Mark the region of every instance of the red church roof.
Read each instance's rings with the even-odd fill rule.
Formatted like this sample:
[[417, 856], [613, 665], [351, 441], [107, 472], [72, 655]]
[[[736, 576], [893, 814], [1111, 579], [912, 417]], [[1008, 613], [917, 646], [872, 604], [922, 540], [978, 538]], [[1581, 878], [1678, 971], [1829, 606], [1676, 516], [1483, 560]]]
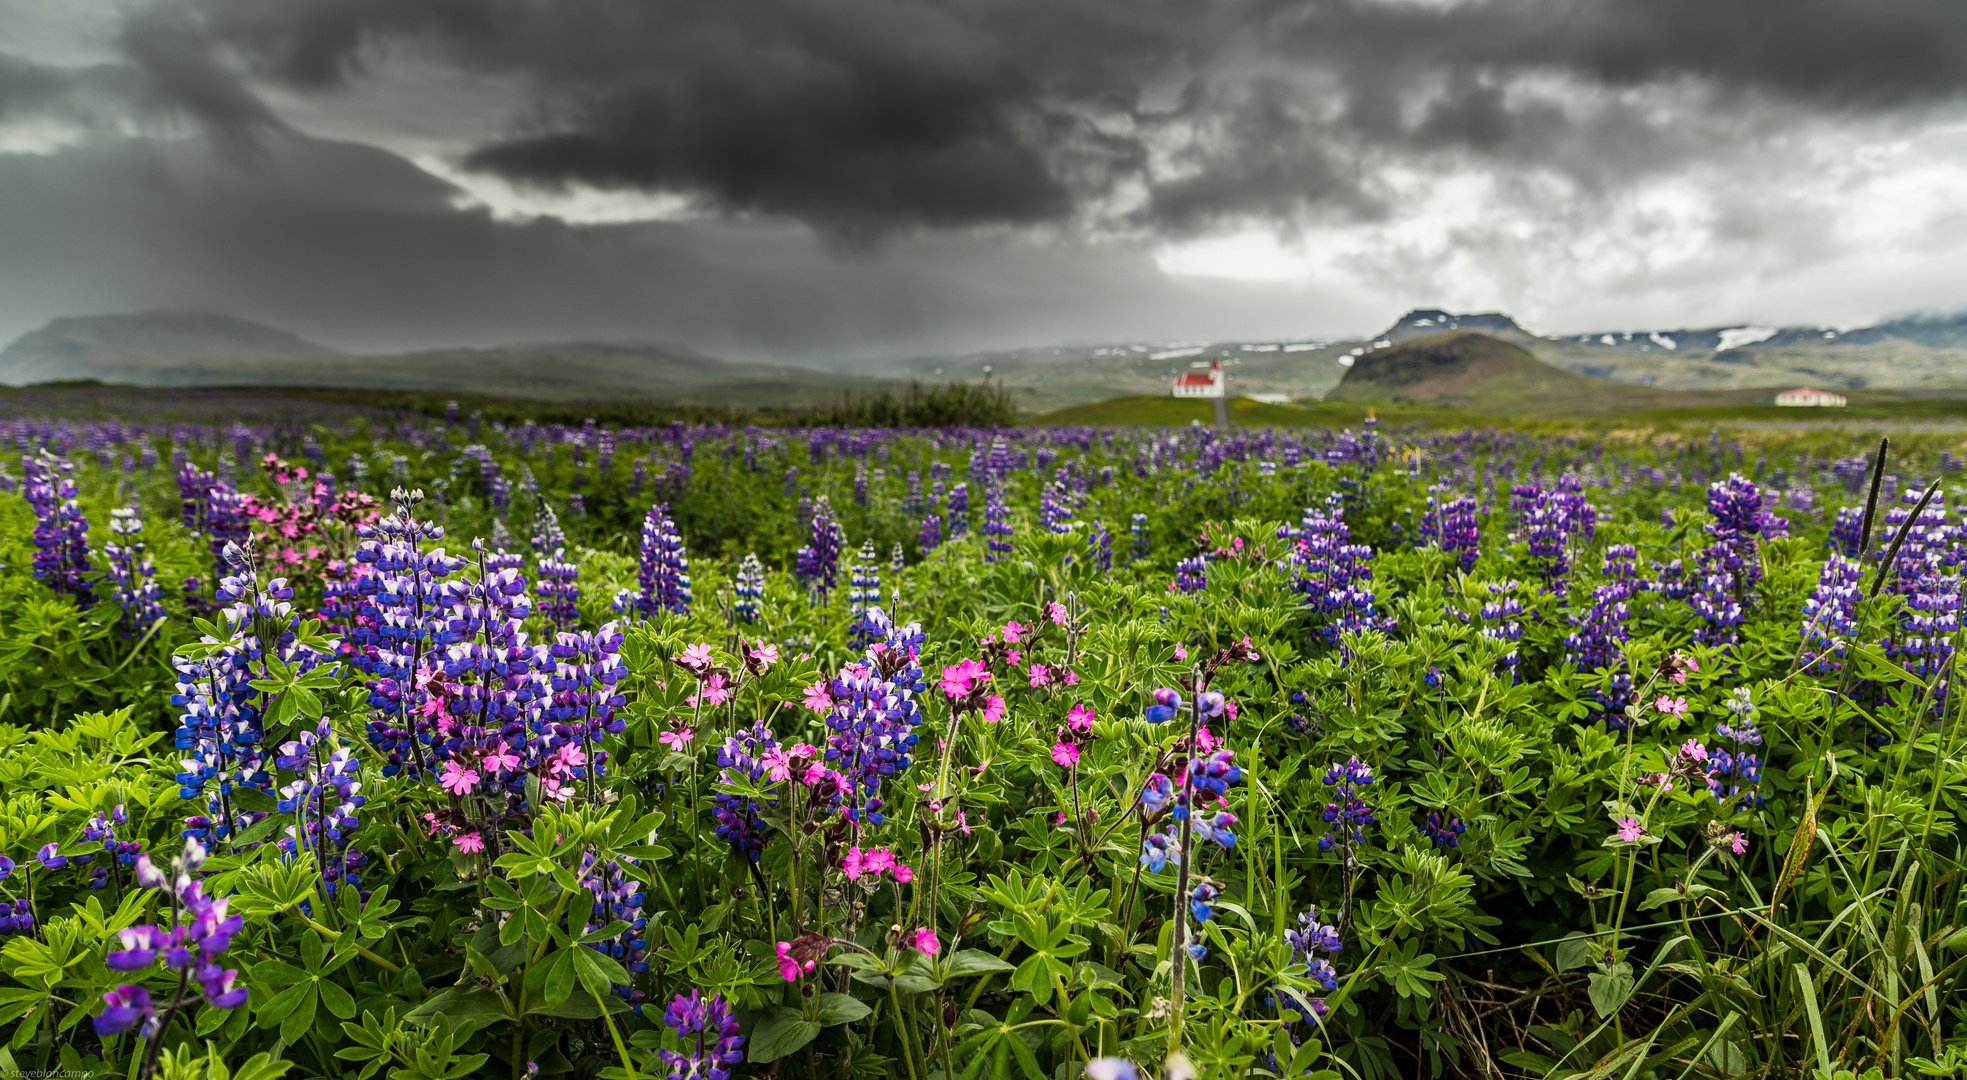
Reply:
[[1183, 375], [1177, 381], [1177, 385], [1188, 386], [1208, 386], [1213, 385], [1215, 378], [1211, 372], [1200, 372]]

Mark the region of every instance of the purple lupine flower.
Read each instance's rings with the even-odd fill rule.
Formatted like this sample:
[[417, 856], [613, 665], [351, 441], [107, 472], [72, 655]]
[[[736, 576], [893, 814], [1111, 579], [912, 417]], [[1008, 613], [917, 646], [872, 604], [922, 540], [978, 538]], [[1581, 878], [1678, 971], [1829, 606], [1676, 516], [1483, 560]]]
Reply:
[[[718, 789], [714, 794], [715, 835], [753, 863], [759, 862], [766, 843], [766, 828], [760, 816], [760, 807], [753, 799], [733, 791]], [[779, 744], [767, 725], [760, 722], [728, 739], [718, 752], [716, 762], [720, 769], [741, 774], [756, 784], [768, 774], [764, 759], [779, 749]]]
[[1073, 526], [1072, 492], [1062, 481], [1043, 485], [1040, 497], [1040, 518], [1042, 527], [1055, 535], [1069, 533]]
[[1441, 848], [1458, 848], [1459, 838], [1466, 830], [1465, 824], [1458, 818], [1445, 818], [1438, 812], [1430, 811], [1421, 827], [1421, 832], [1432, 840], [1435, 846]]
[[882, 598], [880, 568], [873, 540], [869, 538], [865, 540], [849, 570], [849, 582], [848, 599], [851, 622], [849, 628], [850, 637], [858, 643], [864, 643], [875, 631], [866, 618], [868, 612], [878, 606]]
[[1182, 706], [1182, 696], [1179, 691], [1169, 688], [1159, 688], [1152, 693], [1153, 705], [1146, 708], [1144, 716], [1150, 723], [1163, 723], [1175, 717]]
[[[633, 975], [648, 972], [647, 919], [643, 913], [646, 896], [641, 883], [623, 870], [621, 862], [613, 859], [597, 861], [593, 853], [585, 853], [582, 859], [579, 876], [583, 887], [592, 895], [594, 902], [584, 929], [586, 935], [593, 935], [620, 920], [628, 926], [616, 937], [584, 942], [586, 946], [617, 960]], [[641, 1016], [645, 993], [628, 985], [615, 985], [614, 991], [629, 1003], [636, 1014]], [[624, 859], [631, 866], [640, 866], [636, 859]]]
[[579, 623], [578, 605], [581, 593], [578, 583], [579, 568], [566, 555], [567, 539], [554, 511], [543, 500], [538, 502], [531, 543], [535, 556], [536, 591], [539, 599], [538, 611], [556, 632], [572, 631]]
[[1343, 645], [1343, 635], [1371, 630], [1391, 631], [1395, 620], [1381, 617], [1375, 612], [1376, 596], [1370, 587], [1372, 548], [1348, 543], [1351, 533], [1341, 514], [1343, 503], [1338, 495], [1331, 496], [1325, 509], [1306, 508], [1299, 528], [1280, 526], [1279, 537], [1296, 541], [1289, 560], [1298, 572], [1291, 585], [1323, 621], [1318, 631], [1328, 644]]
[[1350, 849], [1365, 842], [1367, 828], [1377, 823], [1372, 808], [1358, 793], [1376, 781], [1371, 768], [1353, 755], [1347, 763], [1331, 765], [1323, 778], [1325, 784], [1334, 788], [1337, 801], [1327, 805], [1322, 816], [1331, 828], [1318, 842], [1320, 850], [1328, 852], [1340, 847], [1350, 856]]
[[1513, 679], [1520, 657], [1514, 645], [1521, 640], [1524, 631], [1520, 619], [1527, 609], [1516, 593], [1521, 586], [1520, 582], [1510, 580], [1501, 582], [1467, 583], [1464, 589], [1482, 602], [1472, 604], [1473, 610], [1451, 604], [1446, 611], [1465, 624], [1474, 625], [1479, 636], [1485, 640], [1509, 643], [1511, 647], [1497, 662], [1498, 669], [1512, 673]]
[[869, 476], [866, 465], [858, 466], [853, 487], [853, 500], [856, 505], [864, 508], [868, 505], [869, 497]]
[[831, 593], [837, 582], [839, 556], [845, 541], [844, 530], [835, 518], [831, 505], [826, 496], [821, 495], [814, 503], [810, 527], [809, 542], [795, 553], [794, 574], [807, 588], [823, 597]]
[[1090, 524], [1087, 540], [1089, 551], [1089, 559], [1097, 571], [1103, 574], [1111, 570], [1113, 561], [1112, 535], [1103, 522], [1095, 520]]
[[1473, 498], [1465, 496], [1445, 498], [1446, 488], [1431, 488], [1420, 524], [1421, 535], [1429, 545], [1454, 555], [1459, 566], [1465, 572], [1472, 570], [1479, 555], [1478, 505]]
[[325, 718], [313, 731], [302, 730], [276, 750], [275, 767], [299, 775], [277, 790], [276, 812], [295, 815], [298, 821], [281, 832], [275, 846], [292, 856], [304, 850], [312, 853], [320, 870], [324, 895], [331, 897], [344, 885], [360, 890], [359, 868], [367, 863], [363, 853], [349, 847], [360, 821], [357, 815], [368, 799], [360, 794], [359, 765], [347, 747], [332, 747], [332, 727]]
[[878, 825], [885, 821], [879, 796], [882, 781], [906, 770], [919, 737], [915, 729], [925, 720], [918, 699], [928, 685], [919, 659], [925, 638], [918, 623], [897, 626], [881, 608], [871, 608], [866, 615], [870, 640], [863, 660], [847, 664], [834, 679], [826, 681], [823, 691], [832, 704], [821, 717], [830, 730], [823, 758], [844, 776], [849, 786], [846, 811], [850, 820]]
[[79, 607], [90, 607], [95, 601], [93, 586], [85, 577], [93, 571], [87, 545], [88, 522], [80, 507], [72, 475], [73, 464], [44, 451], [37, 457], [23, 457], [22, 494], [34, 512], [32, 575], [57, 594], [72, 597]]
[[1848, 506], [1839, 509], [1829, 530], [1828, 543], [1833, 551], [1848, 558], [1857, 558], [1863, 541], [1862, 532], [1863, 508], [1858, 506]]
[[660, 504], [647, 511], [642, 531], [641, 558], [638, 575], [641, 588], [634, 600], [634, 611], [645, 619], [652, 619], [663, 613], [688, 615], [692, 599], [688, 559], [680, 533], [668, 514], [668, 504]]
[[1606, 670], [1613, 673], [1608, 687], [1594, 692], [1599, 720], [1615, 729], [1623, 726], [1623, 711], [1630, 702], [1632, 682], [1630, 673], [1622, 670], [1623, 655], [1621, 647], [1630, 637], [1626, 624], [1630, 616], [1629, 599], [1644, 586], [1638, 578], [1637, 549], [1632, 545], [1611, 545], [1604, 555], [1602, 583], [1593, 589], [1590, 607], [1581, 614], [1568, 616], [1574, 630], [1565, 639], [1566, 658], [1580, 674]]
[[1213, 917], [1213, 904], [1220, 896], [1220, 891], [1206, 880], [1197, 884], [1192, 891], [1189, 900], [1191, 914], [1197, 922], [1209, 922]]
[[1190, 558], [1179, 561], [1176, 568], [1176, 576], [1169, 584], [1168, 591], [1187, 594], [1203, 591], [1207, 586], [1207, 574], [1205, 557], [1199, 554]]
[[1857, 606], [1861, 598], [1862, 563], [1833, 551], [1823, 565], [1818, 584], [1804, 604], [1800, 665], [1814, 668], [1818, 676], [1840, 670], [1849, 641], [1856, 631]]
[[1716, 732], [1728, 745], [1709, 752], [1707, 764], [1707, 782], [1710, 792], [1717, 801], [1729, 802], [1740, 800], [1741, 805], [1749, 807], [1760, 806], [1764, 801], [1759, 792], [1762, 760], [1759, 748], [1764, 741], [1756, 722], [1758, 712], [1748, 688], [1736, 688], [1724, 704], [1736, 719], [1717, 724]]
[[[384, 775], [395, 775], [406, 767], [419, 771], [426, 768], [433, 721], [442, 712], [443, 668], [449, 621], [467, 601], [468, 589], [454, 588], [450, 579], [466, 566], [466, 561], [430, 544], [443, 538], [443, 527], [415, 516], [422, 492], [393, 490], [394, 509], [376, 522], [359, 528], [356, 560], [371, 567], [368, 575], [359, 579], [365, 626], [356, 637], [356, 666], [365, 673], [372, 716], [368, 723], [370, 740], [385, 756]], [[515, 563], [517, 556], [500, 556]]]
[[212, 560], [214, 577], [222, 577], [229, 571], [223, 552], [229, 544], [244, 545], [251, 535], [251, 519], [246, 498], [228, 482], [187, 463], [179, 471], [177, 478], [183, 522], [187, 529], [204, 537]]
[[754, 552], [750, 552], [742, 560], [733, 582], [733, 615], [738, 621], [748, 624], [755, 624], [760, 616], [765, 583], [765, 573], [762, 563]]
[[[202, 882], [194, 878], [205, 860], [206, 850], [194, 839], [187, 839], [182, 854], [174, 858], [168, 875], [150, 864], [148, 856], [140, 856], [138, 880], [145, 886], [165, 892], [170, 899], [171, 917], [164, 925], [137, 924], [117, 932], [120, 949], [108, 953], [104, 963], [114, 971], [142, 972], [161, 960], [167, 969], [186, 973], [197, 982], [208, 1006], [232, 1010], [247, 1001], [248, 990], [238, 984], [238, 970], [223, 969], [218, 959], [245, 923], [241, 916], [227, 914], [229, 898], [206, 898]], [[144, 988], [125, 984], [103, 995], [107, 1008], [93, 1023], [99, 1036], [106, 1037], [143, 1025], [143, 1037], [156, 1038], [155, 1015]]]
[[1138, 512], [1131, 515], [1130, 524], [1130, 533], [1132, 540], [1131, 557], [1135, 562], [1147, 557], [1151, 551], [1148, 529], [1148, 518], [1146, 514]]
[[985, 562], [998, 562], [1008, 557], [1014, 549], [1010, 539], [1013, 534], [1002, 480], [994, 480], [986, 486], [983, 527], [982, 532], [986, 540]]
[[671, 1069], [670, 1077], [680, 1080], [729, 1080], [732, 1066], [742, 1061], [745, 1038], [738, 1034], [741, 1025], [720, 992], [705, 1000], [694, 990], [687, 997], [678, 994], [665, 1009], [662, 1022], [685, 1041], [685, 1052], [662, 1050], [658, 1053]]
[[[86, 841], [98, 843], [109, 863], [135, 868], [142, 849], [142, 842], [120, 839], [117, 830], [128, 822], [124, 804], [118, 803], [108, 813], [96, 812], [84, 825], [83, 835]], [[106, 864], [92, 866], [91, 889], [99, 890], [109, 883], [112, 873]], [[82, 861], [93, 862], [93, 855], [80, 857]]]
[[969, 525], [969, 488], [967, 483], [956, 483], [949, 493], [948, 503], [947, 534], [951, 540], [960, 538], [967, 533]]
[[134, 505], [111, 511], [110, 530], [113, 538], [103, 549], [108, 579], [112, 586], [112, 598], [122, 610], [121, 631], [125, 637], [135, 637], [146, 631], [165, 615], [161, 602], [162, 590], [154, 581], [155, 567], [141, 538], [143, 526], [140, 508]]
[[[1149, 833], [1143, 837], [1140, 864], [1149, 871], [1158, 873], [1163, 871], [1179, 850], [1179, 834], [1171, 830], [1167, 833]], [[1147, 802], [1144, 794], [1143, 803]], [[1161, 777], [1165, 782], [1167, 777]]]

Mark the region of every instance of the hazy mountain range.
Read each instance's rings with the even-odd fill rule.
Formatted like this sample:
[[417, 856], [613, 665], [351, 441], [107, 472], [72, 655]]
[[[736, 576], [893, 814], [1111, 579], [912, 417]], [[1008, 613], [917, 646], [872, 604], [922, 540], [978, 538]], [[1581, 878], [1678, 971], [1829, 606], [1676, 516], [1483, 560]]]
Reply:
[[179, 312], [60, 318], [0, 349], [0, 382], [14, 385], [68, 379], [162, 386], [269, 385], [355, 386], [511, 395], [566, 400], [634, 398], [757, 406], [794, 405], [895, 385], [896, 380], [1001, 380], [1015, 390], [1024, 408], [1045, 409], [1122, 395], [1164, 393], [1171, 374], [1219, 355], [1230, 372], [1232, 393], [1283, 398], [1318, 397], [1332, 390], [1359, 359], [1411, 340], [1468, 330], [1520, 347], [1537, 360], [1577, 376], [1662, 389], [1711, 390], [1812, 385], [1836, 388], [1967, 388], [1967, 316], [1903, 319], [1857, 329], [1753, 326], [1607, 331], [1559, 336], [1535, 335], [1500, 313], [1464, 314], [1415, 309], [1372, 338], [1340, 340], [1137, 342], [1034, 348], [863, 364], [844, 371], [722, 361], [674, 344], [573, 342], [448, 349], [379, 356], [346, 354], [276, 328], [219, 314]]

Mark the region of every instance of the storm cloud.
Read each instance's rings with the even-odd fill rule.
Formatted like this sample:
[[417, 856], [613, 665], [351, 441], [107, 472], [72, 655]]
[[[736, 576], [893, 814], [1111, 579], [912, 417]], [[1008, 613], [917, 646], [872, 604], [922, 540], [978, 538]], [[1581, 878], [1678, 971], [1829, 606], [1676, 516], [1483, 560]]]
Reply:
[[[1296, 312], [1306, 327], [1366, 295], [1380, 298], [1356, 330], [1403, 302], [1481, 303], [1564, 321], [1598, 309], [1561, 289], [1563, 280], [1616, 283], [1639, 309], [1684, 307], [1713, 281], [1846, 263], [1880, 236], [1955, 236], [1944, 206], [1916, 225], [1884, 227], [1855, 208], [1894, 179], [1858, 143], [1934, 148], [1967, 107], [1967, 5], [1927, 0], [1265, 0], [285, 0], [150, 0], [126, 7], [78, 2], [76, 47], [64, 53], [55, 15], [0, 45], [0, 156], [12, 142], [50, 159], [0, 163], [0, 187], [58, 168], [101, 181], [144, 174], [178, 193], [154, 222], [196, 220], [207, 192], [241, 184], [293, 221], [360, 216], [315, 238], [314, 267], [373, 262], [455, 267], [430, 292], [504, 293], [486, 281], [594, 273], [593, 299], [518, 304], [534, 333], [644, 331], [650, 291], [691, 292], [701, 280], [786, 297], [831, 293], [843, 344], [856, 324], [892, 353], [896, 325], [966, 313], [1017, 334], [1106, 334], [1109, 316], [1057, 320], [993, 274], [1073, 282], [1087, 312], [1147, 309], [1182, 287], [1149, 284], [1217, 237], [1255, 232], [1306, 253]], [[296, 148], [327, 140], [371, 147], [388, 161], [329, 191], [295, 178]], [[557, 199], [650, 198], [664, 220], [574, 226], [549, 220]], [[276, 259], [250, 238], [218, 225], [170, 241], [212, 267]], [[1292, 304], [1252, 285], [1253, 306], [1219, 306], [1274, 327], [1294, 316]], [[1917, 163], [1940, 185], [1967, 157], [1945, 146]], [[670, 330], [691, 310], [755, 311], [730, 295], [664, 316]], [[295, 267], [317, 295], [363, 292]], [[459, 301], [459, 325], [515, 308]], [[502, 192], [546, 215], [486, 214]], [[424, 238], [412, 253], [381, 242], [396, 225]], [[883, 289], [897, 289], [920, 307], [897, 322]], [[1875, 309], [1931, 303], [1925, 295], [1862, 300]], [[758, 351], [777, 351], [776, 337], [748, 322]], [[975, 272], [931, 272], [938, 259], [967, 260]], [[356, 303], [370, 327], [402, 320]], [[426, 184], [407, 213], [403, 183]], [[1955, 256], [1921, 253], [1923, 271]], [[0, 0], [0, 20], [30, 5]], [[471, 261], [496, 253], [497, 274]]]

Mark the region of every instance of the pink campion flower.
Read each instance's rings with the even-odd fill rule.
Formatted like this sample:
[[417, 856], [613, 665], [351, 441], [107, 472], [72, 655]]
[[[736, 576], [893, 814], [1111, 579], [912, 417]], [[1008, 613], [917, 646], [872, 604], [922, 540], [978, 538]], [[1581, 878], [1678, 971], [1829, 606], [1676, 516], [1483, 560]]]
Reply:
[[572, 789], [564, 784], [556, 777], [550, 775], [541, 781], [542, 791], [550, 799], [556, 802], [565, 803], [571, 799], [574, 793]]
[[1009, 621], [1003, 629], [1003, 638], [1007, 643], [1016, 644], [1020, 642], [1020, 636], [1028, 629], [1015, 621]]
[[686, 647], [682, 656], [671, 658], [686, 668], [696, 671], [706, 670], [714, 664], [710, 645], [706, 643], [696, 643]]
[[1227, 717], [1232, 721], [1236, 719], [1238, 714], [1238, 705], [1233, 701], [1227, 701], [1224, 706], [1224, 710]]
[[1670, 698], [1662, 695], [1654, 703], [1654, 708], [1658, 711], [1680, 717], [1684, 717], [1687, 712], [1687, 703], [1685, 698]]
[[912, 881], [914, 874], [912, 868], [897, 861], [892, 868], [892, 875], [895, 881], [900, 884], [907, 884]]
[[877, 875], [885, 871], [892, 871], [895, 865], [895, 861], [892, 851], [886, 848], [870, 849], [863, 853], [862, 864], [863, 872]]
[[1174, 650], [1174, 658], [1178, 661], [1185, 661], [1188, 657], [1188, 652], [1184, 646], [1177, 644]]
[[971, 830], [967, 822], [967, 815], [965, 811], [959, 808], [957, 816], [960, 829], [965, 836], [971, 835]]
[[1015, 649], [1009, 649], [1006, 654], [1009, 664], [1015, 667], [1021, 666], [1023, 654], [1021, 650]]
[[1080, 749], [1077, 745], [1066, 742], [1058, 742], [1052, 749], [1051, 756], [1053, 761], [1062, 767], [1070, 768], [1076, 766], [1080, 756]]
[[1747, 838], [1741, 831], [1734, 831], [1728, 838], [1731, 851], [1737, 855], [1745, 854], [1750, 843]]
[[1082, 703], [1073, 705], [1067, 715], [1067, 727], [1073, 731], [1082, 733], [1090, 730], [1096, 715], [1093, 709]]
[[1054, 823], [1055, 827], [1062, 826], [1066, 820], [1066, 814], [1061, 810], [1055, 814]]
[[467, 795], [480, 781], [480, 774], [474, 770], [465, 768], [454, 761], [446, 761], [439, 783], [444, 789], [456, 795]]
[[796, 981], [804, 974], [809, 974], [816, 969], [816, 961], [809, 960], [802, 965], [798, 960], [791, 955], [792, 943], [782, 941], [775, 944], [779, 971], [783, 979], [788, 982]]
[[765, 767], [767, 776], [773, 781], [786, 781], [792, 777], [792, 769], [789, 757], [784, 748], [776, 747], [764, 753], [760, 763]]
[[1672, 791], [1672, 781], [1667, 773], [1652, 773], [1639, 776], [1636, 782], [1643, 786], [1660, 787], [1668, 791]]
[[939, 686], [948, 697], [955, 698], [967, 696], [980, 679], [987, 680], [989, 676], [983, 664], [979, 660], [971, 659], [955, 665], [943, 667]]
[[940, 949], [940, 943], [935, 932], [927, 927], [917, 929], [914, 935], [913, 944], [915, 950], [926, 956], [936, 956]]
[[1049, 685], [1050, 677], [1047, 667], [1042, 664], [1035, 663], [1030, 666], [1028, 674], [1029, 684], [1033, 689]]
[[686, 702], [694, 707], [700, 704], [714, 707], [722, 704], [732, 696], [723, 674], [711, 674], [700, 683], [699, 692], [687, 698]]
[[454, 838], [453, 843], [460, 851], [466, 854], [475, 854], [484, 850], [483, 836], [478, 832], [470, 832]]
[[982, 711], [982, 719], [988, 723], [996, 723], [1002, 720], [1006, 711], [1006, 706], [1002, 696], [993, 695], [988, 698]]
[[678, 728], [665, 732], [659, 736], [659, 742], [668, 747], [674, 752], [680, 753], [685, 752], [694, 736], [694, 730], [687, 728]]
[[834, 703], [827, 679], [821, 678], [805, 689], [803, 703], [806, 708], [818, 714], [824, 715], [833, 709]]
[[778, 647], [772, 643], [751, 648], [748, 655], [763, 669], [768, 668], [780, 659]]
[[1634, 842], [1640, 840], [1645, 834], [1644, 828], [1638, 820], [1630, 818], [1619, 819], [1617, 833], [1619, 840], [1627, 842]]
[[1690, 738], [1684, 743], [1679, 752], [1681, 756], [1689, 758], [1695, 761], [1706, 762], [1709, 758], [1709, 752], [1706, 747], [1697, 741]]
[[849, 882], [855, 880], [867, 871], [862, 850], [857, 846], [850, 847], [843, 859], [842, 867], [843, 873]]
[[1197, 747], [1203, 754], [1213, 753], [1217, 740], [1206, 726], [1198, 728], [1196, 733]]
[[1064, 606], [1058, 602], [1054, 601], [1048, 603], [1046, 610], [1047, 618], [1056, 625], [1064, 626], [1067, 620], [1067, 612]]
[[579, 744], [567, 743], [558, 748], [554, 759], [549, 768], [550, 774], [555, 777], [566, 777], [572, 775], [574, 770], [586, 764], [586, 756]]
[[1078, 686], [1080, 678], [1076, 672], [1070, 669], [1065, 669], [1061, 680], [1063, 684], [1068, 687]]
[[522, 760], [511, 751], [507, 743], [501, 742], [495, 750], [485, 755], [482, 763], [493, 773], [503, 773], [518, 768]]

